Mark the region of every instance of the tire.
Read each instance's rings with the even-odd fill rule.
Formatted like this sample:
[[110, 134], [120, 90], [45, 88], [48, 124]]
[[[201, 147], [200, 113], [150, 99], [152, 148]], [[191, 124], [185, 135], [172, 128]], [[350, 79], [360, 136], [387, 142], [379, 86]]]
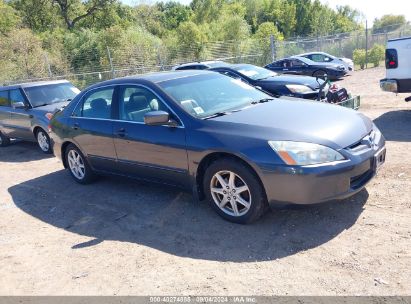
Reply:
[[0, 133], [0, 147], [5, 147], [9, 145], [10, 145], [10, 139], [1, 132]]
[[241, 162], [227, 158], [214, 161], [206, 170], [203, 181], [203, 187], [207, 200], [218, 214], [225, 219], [231, 222], [241, 224], [246, 224], [254, 222], [264, 214], [268, 206], [264, 189], [254, 172]]
[[324, 76], [325, 74], [328, 80], [328, 73], [326, 71], [322, 70], [318, 70], [314, 72], [312, 76], [314, 77], [318, 77], [322, 79], [324, 79]]
[[88, 163], [87, 160], [78, 148], [74, 145], [70, 143], [65, 150], [64, 156], [69, 171], [71, 175], [75, 181], [81, 184], [88, 184], [94, 181], [96, 176], [95, 175]]
[[36, 139], [39, 147], [42, 151], [43, 153], [47, 154], [51, 154], [52, 152], [52, 148], [50, 138], [46, 131], [42, 130], [44, 129], [39, 129], [36, 133]]

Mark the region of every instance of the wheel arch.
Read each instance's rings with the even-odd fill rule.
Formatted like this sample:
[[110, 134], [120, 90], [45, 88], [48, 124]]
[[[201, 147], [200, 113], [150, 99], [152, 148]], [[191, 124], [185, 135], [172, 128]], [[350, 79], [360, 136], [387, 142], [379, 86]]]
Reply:
[[197, 168], [196, 172], [195, 181], [198, 194], [200, 200], [205, 200], [205, 195], [203, 187], [204, 176], [207, 169], [214, 161], [224, 158], [229, 159], [240, 162], [248, 168], [253, 175], [257, 178], [261, 185], [264, 191], [265, 196], [266, 195], [266, 191], [258, 170], [257, 166], [251, 163], [243, 157], [227, 152], [211, 152], [202, 158]]

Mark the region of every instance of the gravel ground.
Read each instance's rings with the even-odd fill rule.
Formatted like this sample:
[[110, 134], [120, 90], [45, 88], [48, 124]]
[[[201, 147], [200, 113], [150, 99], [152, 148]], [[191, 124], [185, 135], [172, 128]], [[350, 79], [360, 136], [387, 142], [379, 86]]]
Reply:
[[273, 211], [255, 224], [248, 226], [235, 225], [222, 220], [207, 205], [193, 203], [192, 196], [174, 189], [149, 185], [122, 178], [102, 178], [92, 185], [82, 186], [74, 182], [57, 159], [43, 155], [34, 144], [18, 142], [0, 151], [0, 295], [275, 295], [411, 295], [411, 221], [411, 105], [404, 102], [404, 97], [381, 92], [377, 82], [384, 76], [384, 68], [356, 72], [338, 83], [354, 93], [363, 96], [361, 112], [375, 120], [387, 139], [387, 162], [378, 175], [361, 193], [347, 200], [314, 206]]

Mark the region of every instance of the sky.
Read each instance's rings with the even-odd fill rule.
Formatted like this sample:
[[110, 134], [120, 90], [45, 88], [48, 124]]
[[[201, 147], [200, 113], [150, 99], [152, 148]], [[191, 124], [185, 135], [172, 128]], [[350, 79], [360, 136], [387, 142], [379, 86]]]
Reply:
[[[320, 0], [324, 3], [327, 3], [334, 8], [338, 5], [349, 5], [352, 7], [357, 9], [363, 13], [368, 21], [371, 27], [374, 19], [380, 17], [385, 14], [405, 15], [407, 19], [411, 21], [411, 0], [391, 0], [387, 1], [381, 0]], [[123, 2], [128, 4], [145, 3], [153, 3], [157, 0], [122, 0]], [[184, 4], [188, 4], [192, 1], [188, 0], [176, 0]]]

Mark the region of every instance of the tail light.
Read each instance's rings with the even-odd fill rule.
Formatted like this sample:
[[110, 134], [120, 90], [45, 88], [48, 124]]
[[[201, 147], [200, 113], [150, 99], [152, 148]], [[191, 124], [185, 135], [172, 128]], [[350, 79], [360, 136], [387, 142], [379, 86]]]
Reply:
[[387, 49], [386, 52], [386, 60], [385, 58], [386, 65], [386, 69], [394, 69], [398, 67], [398, 54], [396, 49]]

